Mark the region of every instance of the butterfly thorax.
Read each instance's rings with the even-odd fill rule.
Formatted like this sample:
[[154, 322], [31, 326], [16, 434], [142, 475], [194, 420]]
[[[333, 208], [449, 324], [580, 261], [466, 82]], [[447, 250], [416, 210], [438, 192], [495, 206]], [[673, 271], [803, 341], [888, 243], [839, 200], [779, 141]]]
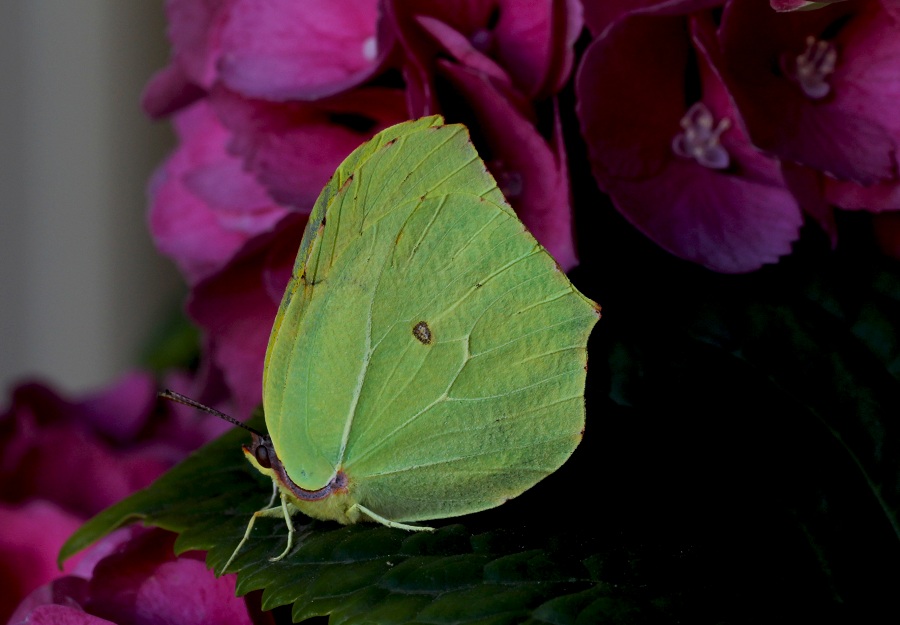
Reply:
[[292, 481], [274, 450], [271, 439], [254, 435], [251, 446], [244, 446], [243, 450], [249, 462], [258, 470], [272, 479], [295, 507], [308, 516], [322, 520], [333, 520], [343, 524], [352, 524], [359, 521], [359, 511], [353, 506], [358, 500], [353, 496], [351, 480], [343, 470], [338, 470], [326, 486], [317, 490], [305, 490]]

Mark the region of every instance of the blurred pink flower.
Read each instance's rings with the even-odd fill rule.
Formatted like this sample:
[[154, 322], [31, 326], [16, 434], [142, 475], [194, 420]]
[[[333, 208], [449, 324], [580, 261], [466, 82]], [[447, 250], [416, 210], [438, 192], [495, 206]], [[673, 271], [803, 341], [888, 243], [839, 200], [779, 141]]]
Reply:
[[132, 527], [107, 537], [91, 550], [101, 555], [91, 566], [76, 567], [72, 575], [61, 577], [34, 591], [21, 602], [9, 621], [11, 625], [25, 624], [48, 624], [96, 625], [114, 623], [125, 625], [153, 625], [161, 623], [178, 623], [182, 625], [217, 623], [251, 624], [274, 623], [271, 614], [260, 612], [257, 597], [235, 598], [235, 575], [227, 575], [217, 579], [203, 562], [201, 553], [189, 552], [175, 557], [173, 550], [174, 534], [160, 530], [149, 530]]
[[[673, 254], [722, 272], [749, 272], [790, 252], [792, 242], [798, 238], [803, 216], [794, 198], [785, 186], [778, 163], [760, 154], [750, 145], [729, 97], [712, 63], [717, 54], [714, 25], [709, 12], [694, 13], [690, 19], [673, 13], [675, 3], [669, 2], [657, 13], [650, 6], [641, 14], [627, 15], [606, 26], [585, 52], [576, 79], [577, 109], [595, 177], [623, 215], [649, 237]], [[696, 2], [683, 2], [686, 7], [696, 6]]]
[[[149, 483], [188, 453], [229, 426], [173, 406], [159, 409], [156, 398], [156, 382], [150, 374], [131, 372], [106, 389], [78, 399], [69, 399], [40, 383], [25, 383], [14, 389], [9, 407], [0, 417], [0, 535], [0, 614], [2, 621], [25, 594], [59, 574], [55, 559], [64, 540], [87, 518]], [[189, 393], [183, 380], [171, 378], [172, 386]]]
[[245, 172], [240, 158], [228, 152], [229, 133], [210, 108], [206, 99], [174, 114], [173, 122], [179, 141], [178, 147], [156, 172], [150, 184], [150, 206], [149, 219], [151, 234], [160, 251], [174, 260], [190, 285], [218, 271], [249, 238], [269, 230], [288, 210], [275, 203], [253, 176]]
[[273, 322], [293, 265], [307, 216], [293, 213], [288, 215], [271, 231], [252, 239], [240, 249], [222, 270], [197, 284], [192, 291], [187, 307], [188, 313], [205, 331], [204, 353], [214, 367], [221, 372], [234, 400], [234, 416], [245, 419], [261, 402], [263, 364], [266, 347]]
[[314, 100], [345, 91], [368, 80], [377, 71], [392, 48], [391, 33], [378, 27], [378, 0], [315, 0], [299, 3], [292, 0], [167, 0], [166, 7], [169, 26], [168, 35], [173, 47], [171, 63], [153, 77], [144, 92], [144, 107], [154, 117], [167, 116], [219, 84], [245, 96], [273, 101]]
[[277, 202], [299, 212], [308, 213], [328, 180], [346, 156], [378, 131], [406, 119], [403, 90], [371, 87], [358, 89], [315, 102], [275, 102], [259, 99], [248, 99], [224, 88], [216, 88], [210, 93], [209, 103], [231, 135], [228, 150], [242, 159], [246, 170], [252, 174]]

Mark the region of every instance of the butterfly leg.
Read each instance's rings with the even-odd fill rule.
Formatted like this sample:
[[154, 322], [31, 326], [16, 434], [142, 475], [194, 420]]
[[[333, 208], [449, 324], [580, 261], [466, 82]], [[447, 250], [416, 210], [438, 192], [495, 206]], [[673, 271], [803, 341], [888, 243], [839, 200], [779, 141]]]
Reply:
[[283, 515], [287, 522], [289, 530], [288, 548], [279, 556], [271, 560], [282, 559], [291, 548], [294, 529], [287, 508], [287, 504], [282, 494], [282, 504], [278, 506], [274, 505], [275, 499], [278, 494], [278, 489], [277, 484], [273, 479], [273, 493], [267, 506], [260, 510], [254, 512], [248, 524], [243, 537], [222, 569], [223, 572], [227, 570], [229, 566], [249, 538], [253, 527], [257, 518], [262, 517], [275, 517]]
[[411, 531], [434, 531], [435, 528], [423, 526], [414, 526], [392, 521], [381, 516], [362, 505], [357, 503], [352, 506], [358, 509], [358, 510], [375, 521], [389, 527]]
[[[293, 545], [293, 538], [295, 533], [295, 529], [292, 522], [291, 517], [292, 510], [288, 509], [294, 507], [287, 499], [285, 494], [281, 492], [281, 504], [280, 508], [282, 512], [285, 522], [288, 528], [288, 541], [285, 550], [278, 556], [269, 558], [269, 561], [274, 562], [282, 559], [289, 553]], [[274, 510], [277, 508], [269, 508], [269, 510]], [[275, 516], [275, 514], [271, 514], [270, 516]]]

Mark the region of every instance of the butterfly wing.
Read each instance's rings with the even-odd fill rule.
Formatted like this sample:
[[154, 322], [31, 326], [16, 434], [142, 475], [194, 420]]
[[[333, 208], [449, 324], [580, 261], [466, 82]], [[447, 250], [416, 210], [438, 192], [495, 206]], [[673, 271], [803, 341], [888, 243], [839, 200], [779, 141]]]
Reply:
[[311, 221], [268, 348], [264, 400], [270, 433], [288, 475], [304, 489], [322, 488], [341, 467], [353, 482], [359, 502], [392, 521], [412, 521], [454, 516], [492, 507], [520, 493], [559, 467], [578, 445], [584, 425], [583, 397], [587, 338], [598, 317], [596, 304], [581, 295], [515, 216], [470, 143], [466, 130], [434, 117], [390, 128], [350, 157], [326, 188]]

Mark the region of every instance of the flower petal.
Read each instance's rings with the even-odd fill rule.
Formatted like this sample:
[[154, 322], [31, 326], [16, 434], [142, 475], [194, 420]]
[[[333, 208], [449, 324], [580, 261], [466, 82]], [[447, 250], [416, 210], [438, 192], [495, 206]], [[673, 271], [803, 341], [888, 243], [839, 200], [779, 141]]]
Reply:
[[[16, 608], [24, 597], [60, 575], [60, 571], [56, 563], [59, 550], [68, 537], [82, 524], [83, 519], [64, 510], [49, 501], [33, 500], [21, 506], [0, 505], [0, 525], [3, 529], [3, 539], [0, 543], [0, 587], [3, 591], [0, 595], [0, 621], [5, 622]], [[70, 571], [78, 561], [72, 560], [66, 563], [66, 570]], [[39, 603], [36, 598], [31, 603]]]
[[[484, 76], [464, 67], [447, 62], [440, 62], [440, 73], [450, 80], [457, 92], [463, 96], [473, 118], [466, 120], [477, 146], [481, 146], [487, 165], [505, 196], [528, 229], [566, 271], [577, 265], [574, 243], [568, 173], [565, 160], [539, 133], [532, 122], [520, 113], [510, 94]], [[563, 139], [557, 135], [554, 139], [556, 147]]]
[[[803, 222], [800, 210], [781, 178], [777, 164], [752, 148], [741, 130], [728, 95], [709, 62], [712, 24], [704, 13], [690, 20], [691, 33], [686, 18], [633, 15], [615, 23], [588, 48], [577, 78], [578, 111], [596, 180], [609, 194], [618, 210], [647, 236], [672, 253], [717, 271], [737, 273], [754, 270], [789, 252]], [[674, 153], [672, 140], [684, 126], [685, 76], [694, 71], [698, 73], [704, 115], [719, 125], [721, 135], [714, 135], [731, 162], [726, 169], [715, 169]], [[639, 86], [606, 94], [599, 85], [628, 85], [646, 81], [657, 87], [652, 90]], [[649, 42], [654, 42], [653, 55], [642, 52]], [[643, 81], [632, 81], [632, 76], [643, 76]], [[697, 68], [688, 61], [697, 58]]]
[[406, 119], [404, 96], [400, 89], [366, 88], [314, 103], [277, 103], [248, 99], [224, 89], [213, 90], [210, 101], [219, 116], [232, 133], [229, 149], [242, 158], [245, 166], [280, 204], [308, 212], [335, 169], [350, 152], [381, 129]]
[[[249, 241], [220, 272], [200, 282], [192, 292], [187, 308], [189, 313], [206, 332], [207, 353], [216, 367], [222, 372], [235, 400], [237, 417], [245, 418], [261, 403], [263, 364], [265, 352], [272, 325], [298, 249], [307, 215], [293, 213], [287, 215], [272, 232], [262, 234]], [[272, 276], [280, 276], [281, 283], [275, 286]]]
[[204, 100], [181, 112], [175, 117], [175, 126], [180, 139], [178, 148], [157, 171], [150, 186], [151, 207], [149, 217], [151, 232], [158, 249], [176, 262], [189, 283], [193, 284], [221, 268], [249, 237], [267, 230], [286, 213], [286, 209], [275, 204], [253, 176], [243, 171], [240, 159], [228, 153], [227, 148], [231, 136]]
[[276, 101], [317, 99], [347, 90], [368, 80], [379, 69], [392, 46], [391, 34], [385, 29], [378, 30], [379, 12], [377, 0], [308, 0], [301, 3], [294, 0], [234, 0], [221, 35], [220, 78], [228, 87], [246, 96]]
[[[897, 176], [895, 153], [897, 146], [878, 108], [882, 102], [863, 95], [854, 86], [863, 85], [867, 91], [876, 86], [853, 80], [860, 64], [870, 64], [874, 50], [868, 39], [859, 40], [860, 20], [866, 20], [863, 2], [843, 2], [813, 11], [778, 13], [756, 0], [732, 0], [724, 9], [720, 33], [724, 58], [723, 75], [755, 145], [784, 159], [791, 160], [838, 178], [869, 185]], [[833, 75], [827, 77], [830, 83], [828, 97], [813, 97], [789, 77], [789, 64], [810, 45], [806, 38], [812, 36], [835, 45], [839, 55]], [[883, 36], [900, 40], [900, 33], [893, 21], [884, 17], [881, 26], [889, 31]], [[896, 76], [887, 84], [890, 90], [900, 81]], [[767, 37], [758, 37], [759, 32], [767, 32]], [[837, 29], [836, 35], [826, 34]]]
[[585, 2], [584, 11], [584, 22], [594, 36], [599, 36], [613, 23], [619, 19], [631, 13], [666, 15], [686, 15], [703, 10], [721, 6], [724, 0], [595, 0]]
[[218, 578], [204, 564], [197, 554], [183, 554], [176, 558], [173, 549], [175, 535], [161, 530], [151, 530], [139, 534], [120, 549], [97, 563], [89, 587], [89, 599], [86, 606], [88, 612], [115, 622], [139, 625], [154, 625], [160, 623], [178, 623], [182, 625], [217, 623], [252, 624], [244, 600], [235, 596], [235, 575], [228, 575]]

